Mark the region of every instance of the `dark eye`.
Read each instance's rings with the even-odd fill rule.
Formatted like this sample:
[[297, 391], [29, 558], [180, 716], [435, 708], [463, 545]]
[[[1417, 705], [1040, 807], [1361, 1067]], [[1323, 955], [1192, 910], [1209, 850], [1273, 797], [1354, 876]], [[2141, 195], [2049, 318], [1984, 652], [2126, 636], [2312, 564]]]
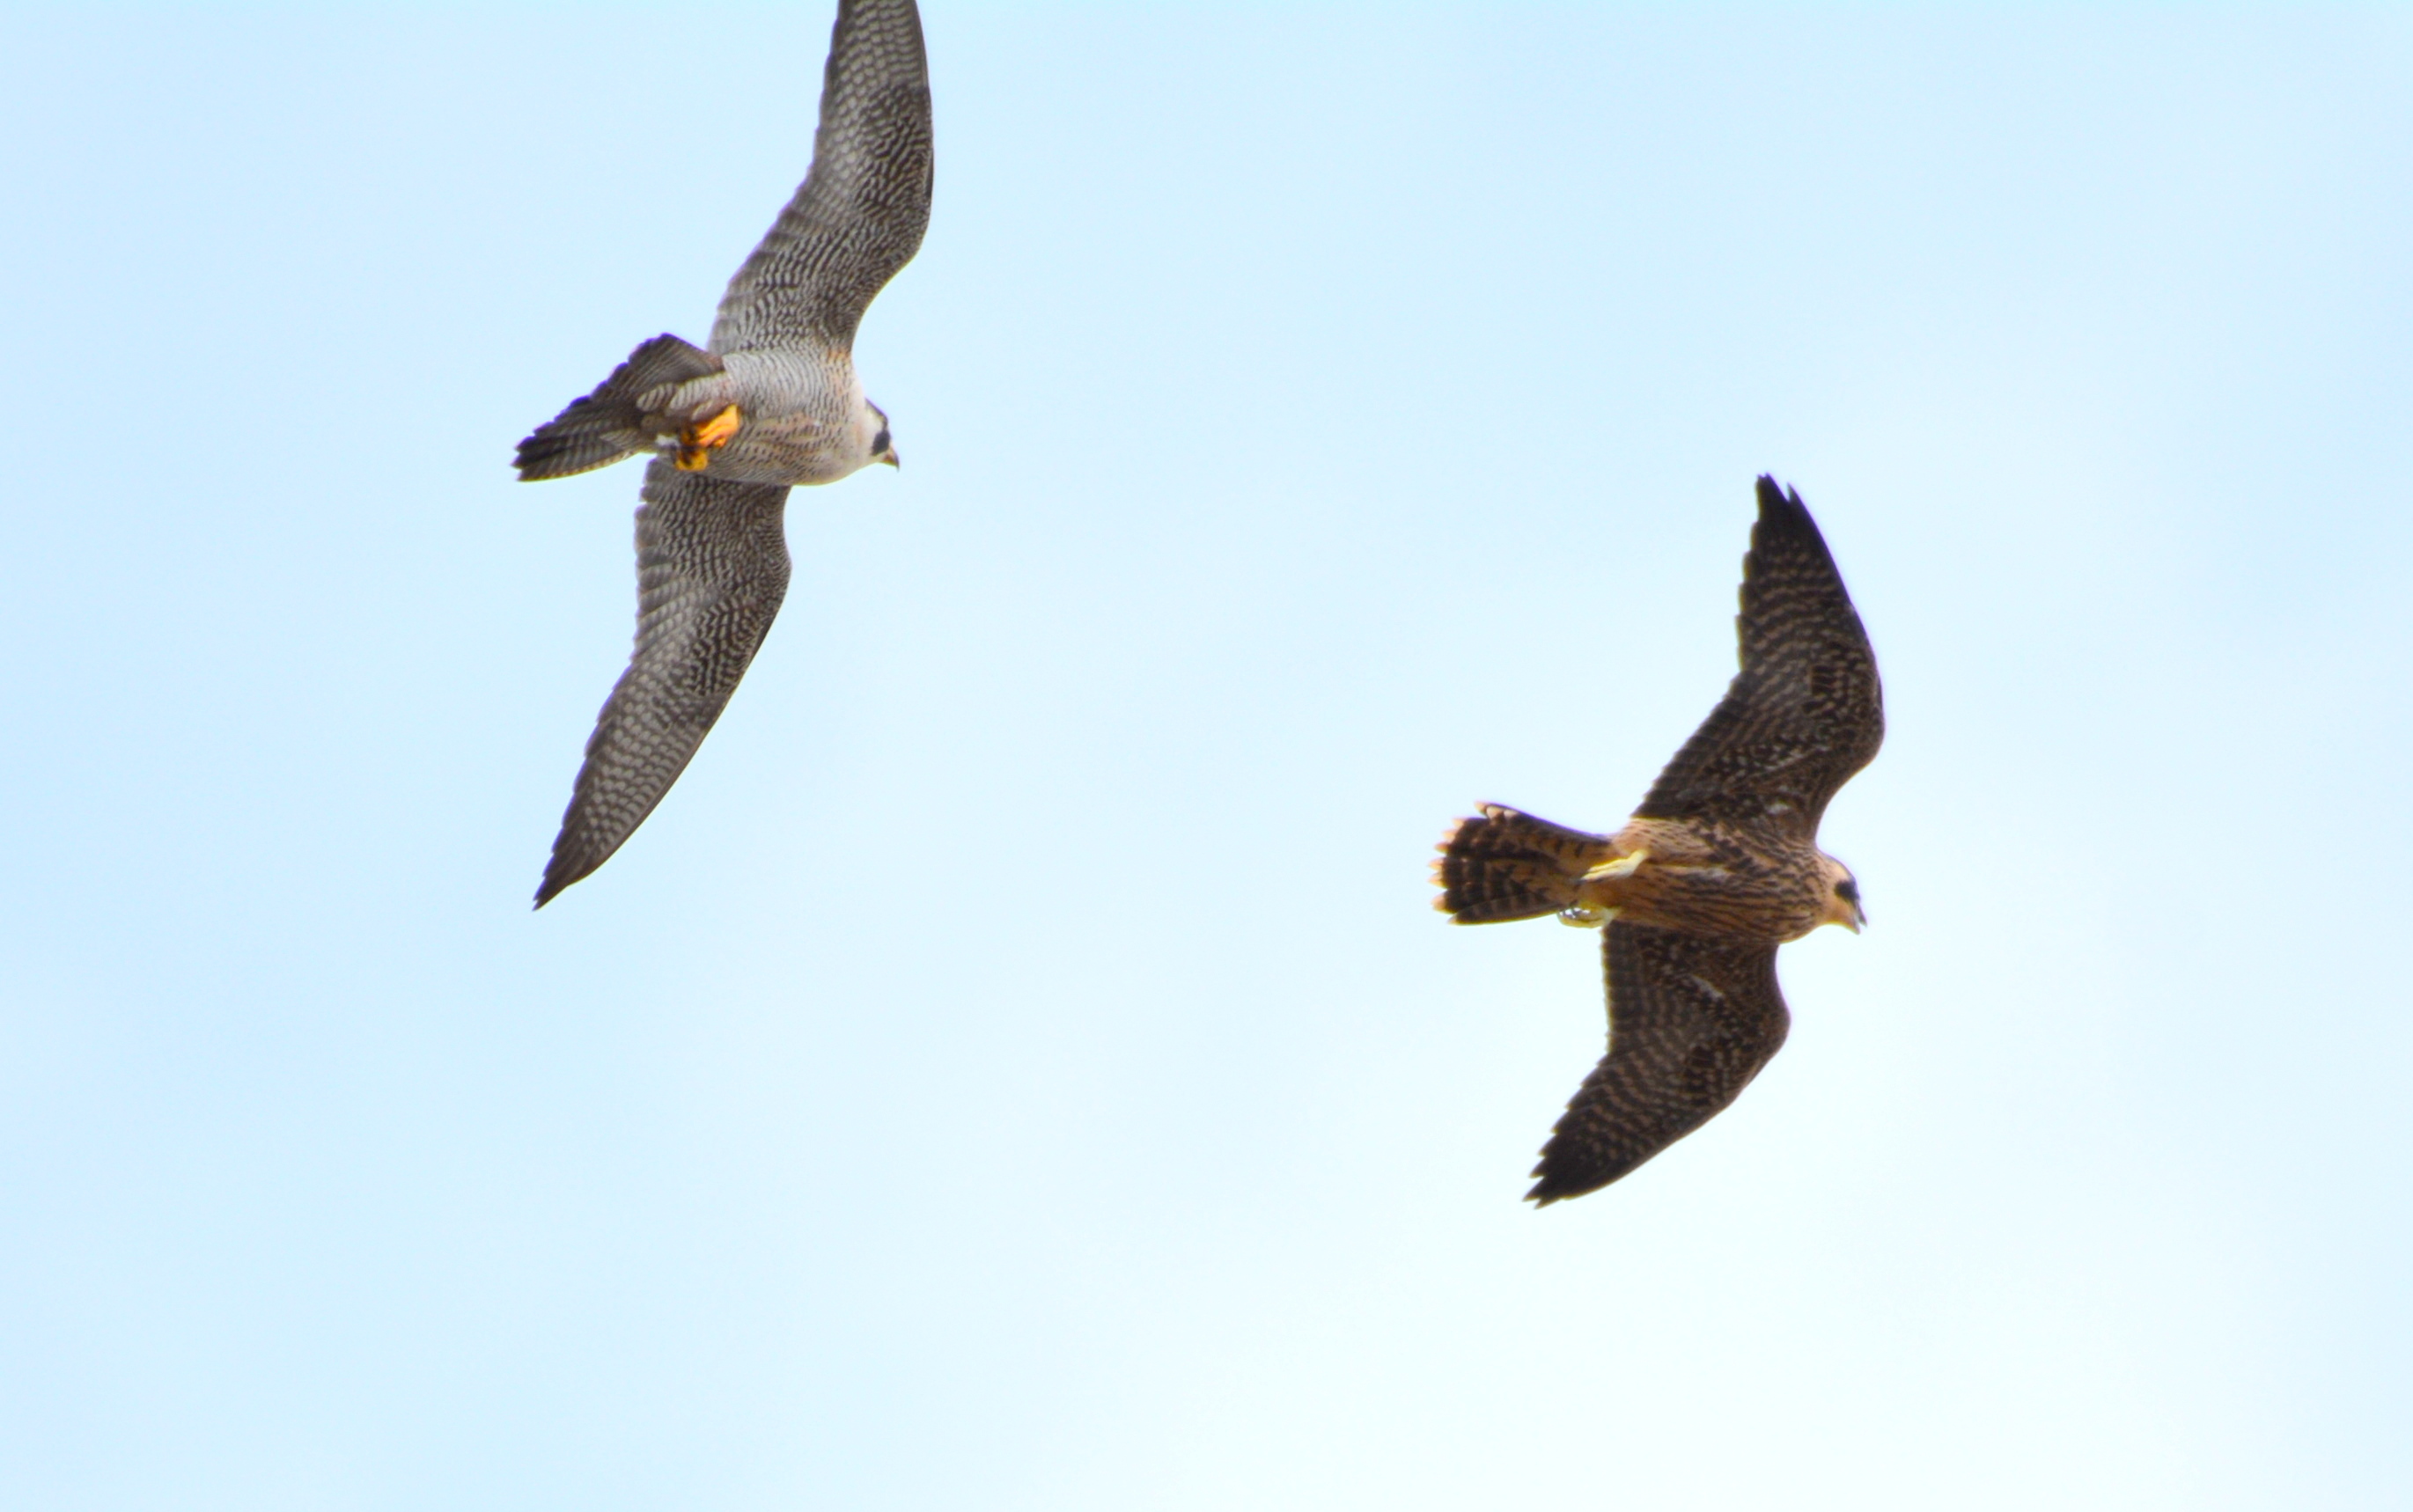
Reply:
[[874, 455], [879, 455], [889, 449], [891, 443], [891, 432], [883, 427], [877, 433], [872, 442], [871, 450]]
[[1857, 903], [1859, 902], [1859, 893], [1856, 881], [1848, 878], [1836, 883], [1834, 887], [1835, 894], [1845, 901]]

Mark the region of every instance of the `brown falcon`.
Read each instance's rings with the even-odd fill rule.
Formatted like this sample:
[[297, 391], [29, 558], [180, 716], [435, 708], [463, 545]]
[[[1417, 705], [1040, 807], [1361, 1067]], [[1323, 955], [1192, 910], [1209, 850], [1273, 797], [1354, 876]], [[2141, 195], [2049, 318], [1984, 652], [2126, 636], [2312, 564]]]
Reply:
[[1774, 970], [1777, 947], [1828, 922], [1858, 932], [1866, 919], [1855, 876], [1814, 844], [1822, 812], [1841, 785], [1873, 758], [1884, 737], [1881, 686], [1868, 639], [1817, 527], [1798, 495], [1763, 476], [1738, 614], [1740, 669], [1721, 702], [1668, 765], [1631, 819], [1614, 836], [1575, 831], [1497, 804], [1455, 824], [1439, 847], [1437, 906], [1463, 925], [1557, 915], [1570, 924], [1603, 925], [1610, 1033], [1606, 1055], [1577, 1091], [1543, 1152], [1529, 1197], [1540, 1204], [1583, 1195], [1618, 1180], [1726, 1108], [1782, 1046], [1790, 1021]]

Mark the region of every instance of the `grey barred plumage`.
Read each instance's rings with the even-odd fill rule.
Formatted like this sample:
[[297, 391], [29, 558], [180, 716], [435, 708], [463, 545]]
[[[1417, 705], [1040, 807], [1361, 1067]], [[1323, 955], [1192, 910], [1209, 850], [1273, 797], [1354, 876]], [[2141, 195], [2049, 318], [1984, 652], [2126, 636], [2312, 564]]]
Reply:
[[635, 521], [640, 602], [633, 656], [600, 714], [538, 894], [539, 905], [593, 871], [640, 825], [677, 779], [733, 693], [780, 608], [792, 569], [782, 530], [787, 486], [725, 481], [656, 458], [648, 466]]
[[851, 358], [854, 336], [867, 304], [916, 252], [928, 220], [932, 174], [930, 101], [920, 22], [914, 0], [841, 0], [824, 71], [814, 156], [806, 180], [726, 288], [707, 348], [664, 334], [642, 345], [604, 382], [519, 444], [516, 464], [524, 481], [568, 476], [652, 450], [638, 517], [640, 621], [633, 658], [600, 717], [537, 900], [538, 907], [602, 863], [644, 820], [677, 777], [735, 688], [777, 612], [789, 575], [781, 516], [789, 487], [834, 482], [874, 462], [898, 462], [886, 415], [865, 398]]
[[821, 119], [810, 172], [776, 223], [733, 279], [721, 303], [710, 343], [715, 352], [814, 345], [851, 351], [858, 321], [874, 296], [916, 253], [928, 221], [933, 174], [930, 102], [920, 20], [911, 0], [842, 4], [824, 72]]
[[1737, 618], [1740, 669], [1719, 705], [1664, 771], [1635, 815], [1613, 836], [1573, 830], [1496, 804], [1451, 827], [1434, 869], [1442, 908], [1459, 923], [1488, 923], [1556, 913], [1572, 924], [1604, 924], [1611, 1027], [1607, 1051], [1553, 1131], [1528, 1196], [1544, 1205], [1611, 1183], [1728, 1105], [1783, 1043], [1788, 1020], [1772, 965], [1777, 946], [1829, 922], [1858, 930], [1865, 920], [1856, 878], [1815, 846], [1816, 827], [1835, 791], [1875, 756], [1884, 736], [1881, 685], [1865, 632], [1815, 524], [1798, 496], [1763, 477]]

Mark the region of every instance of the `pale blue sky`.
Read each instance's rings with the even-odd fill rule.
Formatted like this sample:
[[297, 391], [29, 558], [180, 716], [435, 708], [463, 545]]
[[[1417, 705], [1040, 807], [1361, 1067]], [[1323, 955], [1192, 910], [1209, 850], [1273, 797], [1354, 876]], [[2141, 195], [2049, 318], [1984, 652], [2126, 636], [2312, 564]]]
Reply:
[[[2413, 12], [2369, 10], [926, 5], [940, 161], [929, 240], [866, 321], [857, 355], [906, 463], [793, 498], [789, 605], [725, 720], [635, 841], [541, 915], [526, 907], [592, 717], [628, 650], [635, 468], [519, 486], [511, 444], [658, 330], [703, 336], [722, 284], [805, 170], [830, 8], [7, 9], [0, 87], [5, 410], [16, 418], [0, 858], [0, 1505], [64, 1509], [1445, 1508], [2375, 1508], [2409, 1494], [2407, 1101], [2413, 492]], [[1603, 827], [1624, 815], [1730, 673], [1732, 594], [1761, 470], [1801, 488], [1861, 605], [1888, 683], [1889, 744], [1829, 811], [1824, 841], [1862, 877], [1874, 926], [1786, 949], [1793, 1040], [1735, 1108], [1618, 1187], [1543, 1212], [1518, 1203], [1525, 1169], [1603, 1034], [1593, 941], [1547, 923], [1454, 932], [1427, 908], [1429, 845], [1480, 799]]]

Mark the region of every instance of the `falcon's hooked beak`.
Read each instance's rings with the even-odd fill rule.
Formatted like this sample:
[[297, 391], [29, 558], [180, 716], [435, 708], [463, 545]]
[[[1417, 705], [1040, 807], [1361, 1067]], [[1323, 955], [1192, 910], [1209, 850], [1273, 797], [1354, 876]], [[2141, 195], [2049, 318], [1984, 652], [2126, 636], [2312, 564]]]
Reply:
[[1868, 921], [1857, 881], [1847, 875], [1834, 885], [1822, 922], [1837, 923], [1858, 935]]
[[893, 448], [876, 457], [875, 461], [896, 468], [901, 467], [897, 453]]

